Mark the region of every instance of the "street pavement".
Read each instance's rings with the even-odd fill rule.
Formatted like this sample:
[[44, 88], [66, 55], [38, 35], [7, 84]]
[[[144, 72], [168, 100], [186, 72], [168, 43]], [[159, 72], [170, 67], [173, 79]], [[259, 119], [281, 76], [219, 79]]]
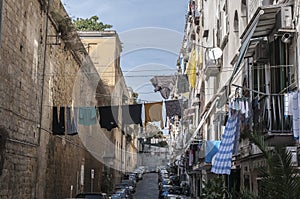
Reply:
[[136, 192], [133, 197], [135, 199], [157, 199], [158, 197], [159, 192], [158, 187], [158, 174], [156, 173], [147, 173], [143, 175], [143, 180], [142, 180], [137, 183]]

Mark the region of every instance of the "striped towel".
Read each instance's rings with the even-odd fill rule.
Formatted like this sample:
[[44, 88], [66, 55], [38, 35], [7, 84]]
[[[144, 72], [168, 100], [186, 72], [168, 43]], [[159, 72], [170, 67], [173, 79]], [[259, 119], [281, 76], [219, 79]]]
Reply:
[[231, 171], [231, 165], [233, 150], [236, 134], [238, 118], [238, 114], [236, 115], [232, 115], [228, 120], [226, 124], [225, 130], [222, 136], [222, 137], [219, 149], [215, 157], [215, 161], [213, 161], [212, 166], [212, 172], [218, 174], [227, 174], [229, 175]]

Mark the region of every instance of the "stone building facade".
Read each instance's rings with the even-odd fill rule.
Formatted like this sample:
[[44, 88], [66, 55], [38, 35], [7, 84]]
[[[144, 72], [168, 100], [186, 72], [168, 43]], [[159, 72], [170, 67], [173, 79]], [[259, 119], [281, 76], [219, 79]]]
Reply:
[[[111, 99], [109, 104], [104, 104], [104, 106], [118, 106], [132, 104], [132, 95], [130, 96], [129, 88], [127, 86], [122, 72], [120, 63], [122, 48], [121, 42], [116, 31], [112, 30], [107, 30], [103, 31], [83, 31], [78, 33], [84, 46], [86, 47], [89, 55], [96, 69], [98, 74], [103, 81], [109, 87]], [[115, 128], [110, 131], [103, 130], [103, 133], [110, 137], [111, 143], [114, 143], [114, 153], [107, 153], [103, 156], [114, 165], [114, 170], [111, 171], [114, 179], [114, 184], [118, 183], [122, 178], [122, 174], [132, 170], [137, 167], [136, 157], [138, 152], [136, 147], [138, 143], [137, 141], [137, 137], [140, 130], [139, 126], [134, 124], [130, 125], [126, 125], [122, 124], [121, 107], [119, 107], [119, 117], [118, 119], [119, 127]]]
[[[66, 135], [57, 136], [52, 134], [52, 106], [92, 106], [97, 104], [94, 93], [99, 92], [105, 95], [107, 90], [103, 83], [93, 70], [95, 69], [76, 33], [72, 28], [71, 23], [60, 0], [24, 0], [16, 1], [0, 0], [1, 7], [0, 74], [0, 153], [0, 198], [69, 198], [82, 191], [107, 191], [104, 183], [107, 176], [103, 174], [103, 164], [99, 161], [95, 152], [86, 147], [85, 136], [90, 136], [89, 132], [82, 131], [77, 135], [72, 136]], [[104, 97], [100, 99], [103, 103], [110, 98]], [[94, 172], [93, 180], [91, 176], [92, 168]]]

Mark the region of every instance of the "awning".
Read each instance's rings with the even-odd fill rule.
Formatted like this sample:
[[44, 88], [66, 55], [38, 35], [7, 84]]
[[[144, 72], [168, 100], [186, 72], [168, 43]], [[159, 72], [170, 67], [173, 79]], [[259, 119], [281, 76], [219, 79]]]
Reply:
[[242, 40], [242, 44], [239, 50], [239, 52], [237, 60], [235, 64], [233, 72], [229, 80], [229, 84], [231, 83], [234, 77], [240, 66], [245, 55], [247, 50], [250, 43], [250, 41], [254, 34], [258, 24], [260, 16], [265, 12], [261, 10], [252, 18], [251, 22], [252, 20], [254, 21], [247, 26], [247, 29], [249, 25], [249, 30], [245, 33], [243, 38]]
[[217, 97], [221, 94], [220, 93], [219, 91], [212, 99], [210, 102], [211, 102], [210, 106], [209, 107], [203, 114], [201, 118], [201, 120], [195, 131], [193, 133], [191, 137], [187, 143], [184, 148], [185, 148], [185, 152], [186, 151], [193, 141], [194, 139], [197, 135], [199, 130], [201, 129], [205, 122], [208, 117], [213, 109], [215, 105]]
[[291, 3], [288, 3], [284, 4], [266, 6], [263, 6], [258, 8], [250, 21], [242, 34], [240, 38], [243, 42], [249, 33], [253, 28], [253, 24], [258, 20], [258, 22], [255, 28], [253, 33], [252, 38], [257, 38], [266, 36], [270, 34], [273, 30], [275, 26], [276, 22], [276, 15], [279, 10], [283, 7], [289, 6], [293, 4]]
[[258, 46], [258, 44], [260, 40], [260, 39], [256, 40], [251, 40], [247, 50], [244, 57], [247, 58], [252, 57], [254, 53], [256, 46], [257, 44]]
[[[292, 3], [285, 3], [287, 4], [283, 4], [267, 6], [259, 7], [256, 11], [248, 25], [243, 33], [240, 38], [243, 42], [247, 36], [252, 29], [253, 33], [251, 37], [251, 40], [247, 49], [244, 57], [252, 57], [255, 50], [257, 44], [258, 44], [262, 37], [265, 37], [271, 34], [274, 29], [276, 25], [276, 15], [282, 7], [293, 5]], [[257, 23], [255, 27], [256, 28], [253, 28], [253, 24], [254, 24], [257, 19]]]

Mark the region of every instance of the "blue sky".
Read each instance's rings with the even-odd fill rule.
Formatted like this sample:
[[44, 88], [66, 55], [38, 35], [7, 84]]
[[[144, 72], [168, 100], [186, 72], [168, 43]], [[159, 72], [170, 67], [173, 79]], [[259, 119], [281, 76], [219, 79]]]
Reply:
[[183, 34], [185, 23], [185, 17], [187, 10], [188, 0], [149, 0], [147, 1], [137, 0], [62, 0], [68, 13], [71, 18], [88, 18], [95, 15], [99, 16], [101, 22], [113, 25], [112, 29], [118, 32], [120, 39], [123, 44], [123, 51], [121, 57], [121, 66], [128, 86], [132, 87], [134, 91], [138, 92], [140, 99], [148, 101], [158, 101], [162, 99], [159, 93], [153, 93], [154, 89], [149, 80], [155, 75], [164, 75], [174, 74], [176, 70], [176, 63], [183, 38]]

